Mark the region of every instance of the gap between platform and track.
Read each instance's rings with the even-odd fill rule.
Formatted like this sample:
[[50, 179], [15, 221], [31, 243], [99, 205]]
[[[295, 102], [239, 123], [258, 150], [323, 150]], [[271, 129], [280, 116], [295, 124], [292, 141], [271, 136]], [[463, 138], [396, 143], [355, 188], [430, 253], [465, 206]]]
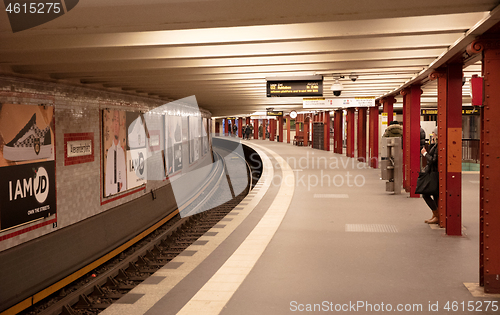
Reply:
[[227, 216], [227, 221], [222, 220], [225, 228], [214, 227], [197, 240], [202, 241], [209, 241], [203, 246], [192, 245], [185, 250], [195, 254], [188, 256], [179, 255], [152, 276], [163, 279], [154, 285], [141, 284], [126, 295], [135, 295], [137, 299], [133, 304], [117, 302], [102, 312], [103, 315], [144, 314], [150, 309], [196, 268], [248, 217], [261, 201], [269, 189], [274, 177], [274, 169], [270, 159], [263, 150], [268, 152], [279, 163], [284, 181], [271, 205], [257, 225], [243, 242], [229, 258], [198, 292], [184, 306], [178, 314], [219, 314], [231, 297], [248, 274], [267, 246], [280, 224], [289, 207], [294, 192], [295, 178], [290, 166], [277, 154], [270, 150], [251, 143], [250, 146], [260, 155], [263, 163], [263, 172], [258, 183], [248, 196], [234, 209]]

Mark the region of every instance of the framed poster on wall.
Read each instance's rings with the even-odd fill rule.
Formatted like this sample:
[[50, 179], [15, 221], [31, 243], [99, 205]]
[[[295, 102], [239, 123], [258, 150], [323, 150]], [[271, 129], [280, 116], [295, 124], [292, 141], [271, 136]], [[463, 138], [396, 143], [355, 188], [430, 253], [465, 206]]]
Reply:
[[3, 230], [56, 214], [56, 196], [54, 146], [54, 108], [50, 106], [45, 106], [10, 104], [1, 104], [0, 110], [0, 229]]
[[113, 109], [113, 110], [103, 110], [103, 133], [102, 137], [103, 155], [103, 180], [104, 178], [103, 193], [104, 197], [111, 196], [142, 185], [146, 183], [147, 165], [145, 161], [147, 157], [146, 136], [144, 121], [138, 112], [129, 112]]
[[168, 174], [174, 173], [181, 170], [183, 165], [182, 156], [182, 116], [172, 116], [168, 115], [170, 116], [165, 116], [166, 124], [165, 130], [166, 148], [166, 163], [168, 171]]
[[200, 117], [196, 116], [190, 116], [188, 117], [189, 133], [189, 150], [190, 164], [193, 163], [199, 159], [200, 153]]

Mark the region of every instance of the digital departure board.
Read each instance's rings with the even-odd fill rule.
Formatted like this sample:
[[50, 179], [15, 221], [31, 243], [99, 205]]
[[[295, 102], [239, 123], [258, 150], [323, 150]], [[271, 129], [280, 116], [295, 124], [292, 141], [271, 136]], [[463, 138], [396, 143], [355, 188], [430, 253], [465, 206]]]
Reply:
[[323, 79], [317, 79], [317, 75], [315, 78], [310, 80], [275, 80], [267, 79], [267, 97], [290, 97], [319, 96], [323, 96]]
[[270, 116], [283, 116], [283, 111], [267, 111], [267, 114], [265, 115]]

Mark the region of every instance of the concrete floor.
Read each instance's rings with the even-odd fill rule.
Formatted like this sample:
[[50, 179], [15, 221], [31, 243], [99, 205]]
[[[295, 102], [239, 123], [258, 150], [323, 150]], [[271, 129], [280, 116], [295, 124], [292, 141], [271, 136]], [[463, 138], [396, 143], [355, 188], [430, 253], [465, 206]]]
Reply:
[[[249, 140], [249, 145], [257, 144], [273, 151], [289, 164], [296, 175], [291, 203], [279, 227], [260, 257], [234, 291], [220, 313], [225, 315], [242, 314], [291, 314], [299, 312], [316, 312], [355, 311], [367, 314], [377, 314], [398, 311], [410, 314], [435, 313], [471, 314], [466, 308], [473, 304], [481, 314], [498, 314], [487, 301], [493, 301], [500, 309], [500, 296], [474, 297], [463, 283], [478, 283], [479, 245], [479, 174], [463, 174], [462, 215], [464, 229], [461, 237], [446, 236], [444, 230], [431, 228], [424, 220], [430, 218], [431, 213], [422, 198], [409, 198], [408, 194], [396, 195], [385, 192], [385, 181], [380, 180], [380, 170], [370, 169], [353, 159], [328, 152], [261, 140]], [[190, 273], [148, 310], [147, 314], [176, 314], [185, 305], [225, 262], [252, 231], [278, 196], [280, 169], [279, 161], [269, 154], [276, 175], [265, 196], [234, 232]], [[195, 312], [201, 314], [219, 314], [210, 310], [210, 301], [206, 300], [207, 309]], [[446, 305], [457, 307], [456, 311], [446, 311]]]

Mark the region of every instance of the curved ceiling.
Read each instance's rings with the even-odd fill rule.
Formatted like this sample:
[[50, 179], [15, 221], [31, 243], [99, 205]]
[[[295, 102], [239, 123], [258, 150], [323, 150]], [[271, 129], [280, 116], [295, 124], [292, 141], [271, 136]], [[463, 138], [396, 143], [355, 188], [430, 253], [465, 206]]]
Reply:
[[[61, 17], [31, 29], [13, 34], [5, 10], [0, 15], [0, 69], [5, 73], [45, 77], [96, 86], [123, 90], [173, 100], [195, 95], [200, 106], [212, 112], [214, 116], [249, 114], [270, 107], [284, 111], [302, 108], [302, 98], [266, 98], [266, 77], [323, 74], [325, 96], [329, 96], [333, 73], [345, 75], [343, 96], [382, 96], [394, 93], [413, 80], [423, 80], [433, 68], [437, 68], [455, 55], [476, 37], [495, 25], [499, 20], [498, 0], [422, 0], [418, 1], [384, 0], [322, 0], [318, 1], [290, 0], [286, 1], [266, 0], [146, 0], [142, 1], [120, 0], [85, 0]], [[437, 95], [435, 84], [427, 83], [423, 89], [422, 103], [424, 107], [435, 106]], [[477, 60], [470, 60], [465, 71], [466, 78], [481, 71]], [[360, 77], [353, 83], [347, 76], [353, 72]], [[468, 100], [464, 85], [464, 105]]]

